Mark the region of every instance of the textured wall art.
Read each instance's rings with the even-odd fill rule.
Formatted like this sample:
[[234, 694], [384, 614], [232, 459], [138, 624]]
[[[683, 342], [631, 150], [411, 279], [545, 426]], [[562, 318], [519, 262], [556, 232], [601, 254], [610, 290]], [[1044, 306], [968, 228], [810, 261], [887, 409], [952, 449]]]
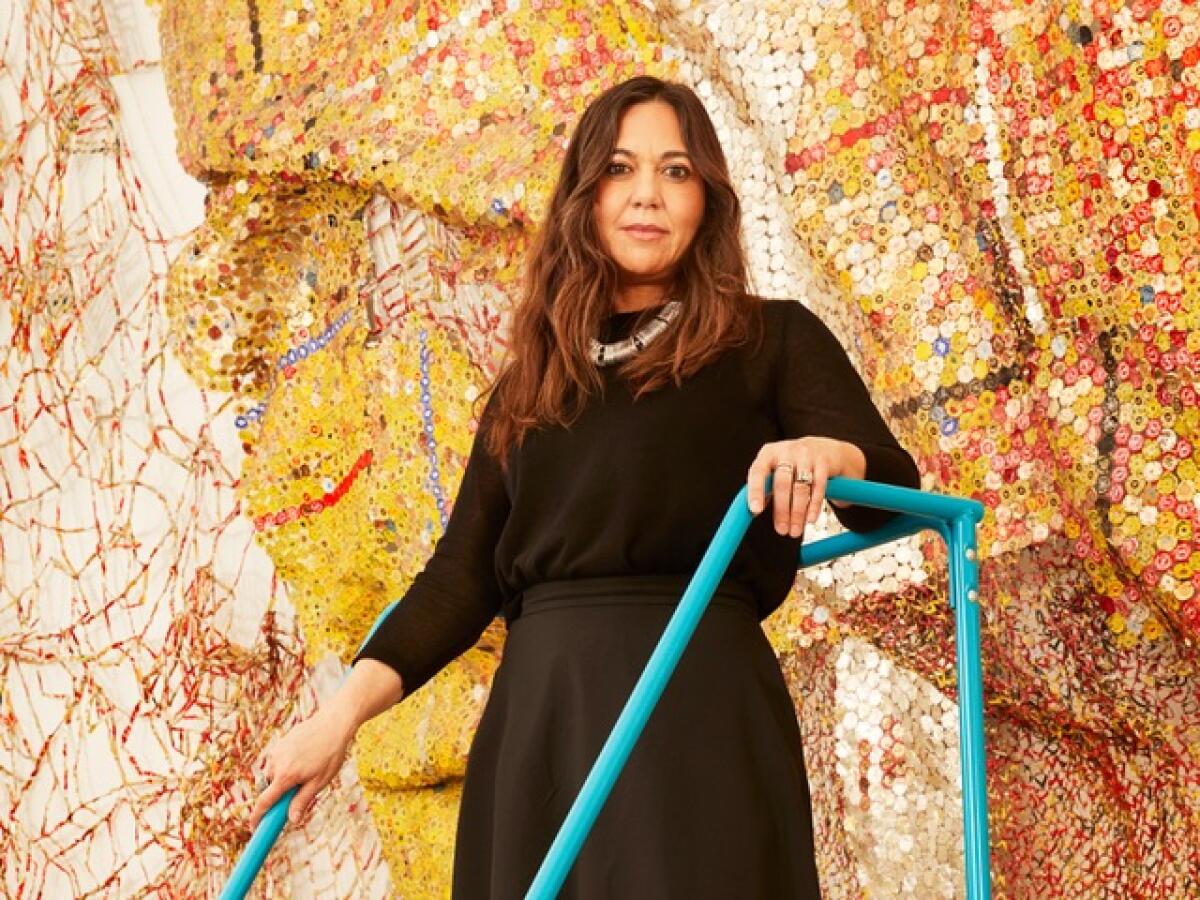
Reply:
[[[371, 620], [414, 576], [449, 515], [482, 390], [498, 364], [523, 257], [577, 114], [601, 88], [644, 70], [694, 85], [716, 120], [745, 207], [744, 234], [758, 291], [811, 305], [843, 339], [930, 489], [979, 498], [989, 509], [980, 534], [994, 892], [1000, 897], [1178, 897], [1200, 894], [1200, 620], [1197, 476], [1200, 163], [1200, 17], [1191, 3], [672, 2], [528, 0], [476, 3], [284, 2], [46, 3], [7, 16], [0, 93], [4, 156], [0, 479], [0, 796], [13, 824], [0, 832], [4, 892], [26, 896], [213, 896], [245, 838], [253, 759], [272, 735], [327, 694]], [[823, 880], [828, 897], [955, 896], [963, 892], [952, 622], [945, 604], [945, 552], [933, 538], [916, 538], [802, 573], [792, 599], [766, 624], [794, 692], [811, 769]], [[505, 640], [499, 624], [455, 665], [368, 729], [311, 823], [286, 835], [262, 875], [263, 895], [445, 897], [464, 754]]]

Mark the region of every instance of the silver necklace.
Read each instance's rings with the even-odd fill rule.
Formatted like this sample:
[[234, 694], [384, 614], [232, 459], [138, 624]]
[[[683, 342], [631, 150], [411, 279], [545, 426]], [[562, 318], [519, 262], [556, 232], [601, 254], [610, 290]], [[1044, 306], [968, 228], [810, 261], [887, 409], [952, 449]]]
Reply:
[[594, 338], [590, 342], [590, 355], [595, 364], [602, 367], [616, 364], [630, 359], [661, 334], [680, 313], [680, 301], [670, 301], [648, 323], [629, 337], [613, 343], [603, 343]]

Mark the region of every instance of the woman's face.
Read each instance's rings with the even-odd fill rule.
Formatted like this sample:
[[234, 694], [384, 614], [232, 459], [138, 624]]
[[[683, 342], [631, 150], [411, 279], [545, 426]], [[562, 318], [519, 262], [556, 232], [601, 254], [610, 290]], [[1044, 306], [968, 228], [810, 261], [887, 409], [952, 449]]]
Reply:
[[594, 209], [595, 222], [602, 247], [618, 267], [623, 289], [644, 285], [668, 284], [677, 265], [694, 238], [704, 215], [705, 186], [687, 153], [675, 109], [663, 101], [647, 101], [627, 108], [622, 117], [617, 138], [606, 173], [597, 185]]

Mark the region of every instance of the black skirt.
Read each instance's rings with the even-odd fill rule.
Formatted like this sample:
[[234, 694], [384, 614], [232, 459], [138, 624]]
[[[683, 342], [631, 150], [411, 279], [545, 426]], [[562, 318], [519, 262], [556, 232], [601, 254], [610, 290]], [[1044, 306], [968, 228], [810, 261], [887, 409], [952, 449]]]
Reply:
[[[725, 583], [711, 601], [569, 873], [559, 897], [565, 900], [654, 900], [658, 898], [816, 900], [820, 895], [815, 863], [810, 802], [797, 720], [778, 662], [760, 626], [752, 595]], [[523, 594], [522, 615], [510, 624], [503, 658], [470, 750], [458, 824], [453, 883], [454, 900], [513, 900], [524, 896], [687, 585], [685, 579], [669, 577], [591, 579], [539, 585]]]

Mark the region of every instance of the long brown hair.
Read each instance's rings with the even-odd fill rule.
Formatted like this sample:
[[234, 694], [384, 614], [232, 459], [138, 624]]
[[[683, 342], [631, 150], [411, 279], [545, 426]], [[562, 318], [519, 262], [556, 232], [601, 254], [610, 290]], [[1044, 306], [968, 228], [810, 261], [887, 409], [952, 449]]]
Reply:
[[740, 206], [714, 126], [697, 95], [687, 86], [643, 75], [609, 88], [586, 108], [569, 143], [541, 231], [532, 245], [521, 299], [513, 317], [508, 358], [494, 386], [491, 421], [486, 435], [488, 449], [504, 463], [512, 446], [519, 446], [530, 429], [573, 422], [589, 399], [603, 387], [600, 374], [588, 354], [589, 343], [613, 309], [618, 287], [618, 268], [601, 246], [594, 219], [595, 188], [609, 165], [625, 109], [652, 100], [667, 102], [676, 113], [687, 151], [705, 185], [705, 210], [694, 240], [677, 265], [671, 296], [681, 302], [681, 313], [666, 333], [618, 369], [639, 395], [685, 379], [731, 347], [749, 339], [756, 309], [747, 294], [746, 262], [740, 238]]

